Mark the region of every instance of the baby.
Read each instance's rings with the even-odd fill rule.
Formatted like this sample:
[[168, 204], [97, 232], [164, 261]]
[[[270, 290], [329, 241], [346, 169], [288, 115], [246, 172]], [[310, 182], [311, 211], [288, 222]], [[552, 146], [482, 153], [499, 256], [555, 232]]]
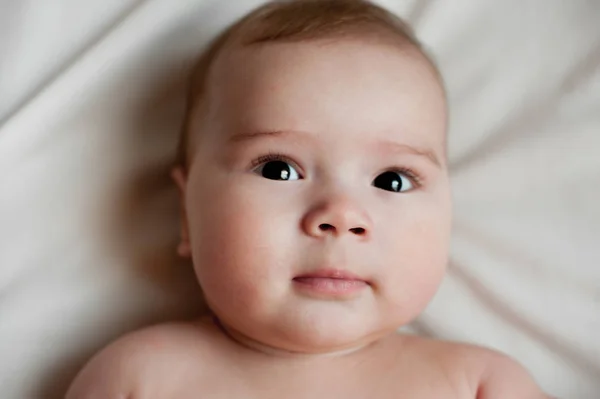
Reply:
[[99, 353], [79, 374], [69, 391], [67, 398], [257, 398], [293, 398], [530, 399], [546, 397], [523, 368], [508, 357], [487, 349], [395, 333], [423, 311], [441, 283], [447, 262], [451, 221], [451, 198], [446, 155], [447, 108], [443, 86], [438, 71], [404, 23], [383, 9], [362, 0], [306, 0], [270, 3], [251, 13], [220, 36], [201, 58], [190, 88], [188, 110], [180, 147], [180, 159], [172, 174], [181, 194], [182, 228], [178, 254], [190, 258], [213, 316], [196, 321], [155, 326], [127, 335]]

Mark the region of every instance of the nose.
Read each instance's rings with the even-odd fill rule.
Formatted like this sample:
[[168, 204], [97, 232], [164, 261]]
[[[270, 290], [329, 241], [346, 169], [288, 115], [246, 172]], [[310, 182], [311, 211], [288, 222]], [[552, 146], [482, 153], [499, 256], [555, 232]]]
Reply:
[[302, 221], [302, 226], [305, 234], [316, 238], [320, 238], [329, 236], [338, 237], [344, 235], [351, 235], [362, 239], [366, 239], [370, 236], [372, 229], [372, 223], [366, 211], [355, 202], [345, 197], [338, 196], [321, 202], [317, 204], [307, 212]]

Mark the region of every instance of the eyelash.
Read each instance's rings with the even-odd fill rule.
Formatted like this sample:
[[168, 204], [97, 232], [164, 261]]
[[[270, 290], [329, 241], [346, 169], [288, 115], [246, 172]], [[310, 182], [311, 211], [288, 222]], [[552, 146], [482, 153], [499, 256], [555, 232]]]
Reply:
[[255, 168], [265, 163], [275, 161], [281, 161], [291, 163], [295, 168], [298, 165], [294, 162], [288, 157], [282, 154], [276, 153], [269, 153], [267, 154], [259, 157], [251, 162], [252, 169], [253, 168]]
[[[295, 168], [298, 165], [288, 157], [282, 154], [278, 153], [269, 153], [259, 157], [252, 161], [251, 165], [253, 169], [265, 163], [275, 161], [281, 161], [291, 163]], [[416, 187], [422, 187], [422, 178], [414, 169], [407, 167], [393, 167], [386, 170], [387, 171], [391, 171], [403, 174], [412, 180]]]
[[417, 188], [422, 186], [423, 182], [421, 176], [417, 172], [412, 169], [408, 167], [394, 167], [396, 168], [391, 168], [387, 170], [403, 174], [409, 178], [414, 183]]

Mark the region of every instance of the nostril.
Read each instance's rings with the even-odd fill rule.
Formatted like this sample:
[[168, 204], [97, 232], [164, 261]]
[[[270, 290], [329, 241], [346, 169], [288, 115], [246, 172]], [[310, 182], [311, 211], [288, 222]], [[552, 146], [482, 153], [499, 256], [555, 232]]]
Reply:
[[328, 231], [335, 230], [334, 226], [333, 226], [330, 224], [320, 224], [319, 227], [320, 230], [324, 231]]
[[365, 233], [365, 229], [360, 227], [356, 227], [358, 228], [351, 228], [350, 231], [355, 234], [358, 235], [364, 235]]

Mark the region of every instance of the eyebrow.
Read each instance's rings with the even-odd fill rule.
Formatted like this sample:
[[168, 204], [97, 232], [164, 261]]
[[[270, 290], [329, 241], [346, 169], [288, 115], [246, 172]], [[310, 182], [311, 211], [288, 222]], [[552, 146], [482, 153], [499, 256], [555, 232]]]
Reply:
[[259, 138], [266, 137], [278, 137], [290, 135], [306, 135], [302, 132], [293, 131], [277, 130], [272, 131], [261, 131], [247, 132], [235, 134], [229, 138], [229, 142], [237, 143], [252, 140]]
[[440, 160], [433, 150], [424, 148], [420, 148], [388, 140], [384, 140], [379, 142], [382, 147], [389, 148], [390, 153], [391, 152], [408, 153], [426, 158], [432, 163], [439, 168], [442, 168], [442, 164]]
[[[437, 155], [431, 149], [420, 148], [388, 140], [377, 141], [378, 145], [385, 148], [390, 152], [404, 153], [408, 153], [426, 158], [429, 161], [439, 168], [443, 167]], [[258, 131], [239, 133], [235, 134], [229, 138], [229, 141], [233, 143], [237, 143], [254, 140], [259, 138], [292, 136], [296, 137], [301, 136], [306, 136], [309, 134], [299, 131], [277, 130], [271, 131]]]

